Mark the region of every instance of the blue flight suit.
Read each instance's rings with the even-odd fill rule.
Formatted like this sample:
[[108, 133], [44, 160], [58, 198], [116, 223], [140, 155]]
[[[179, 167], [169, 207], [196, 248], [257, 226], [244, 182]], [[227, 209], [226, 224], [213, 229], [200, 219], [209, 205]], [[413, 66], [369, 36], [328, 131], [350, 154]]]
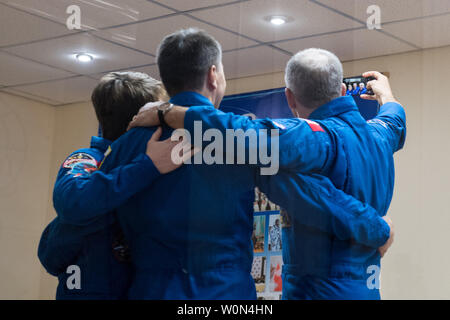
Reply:
[[[254, 188], [260, 168], [245, 165], [197, 164], [185, 164], [178, 170], [161, 177], [156, 184], [149, 187], [132, 198], [124, 205], [117, 209], [119, 220], [130, 246], [135, 275], [128, 298], [135, 299], [256, 299], [256, 290], [250, 273], [253, 257], [252, 240]], [[331, 182], [323, 180], [317, 187], [332, 198], [340, 194], [347, 202], [341, 207], [335, 206], [336, 213], [321, 209], [330, 205], [328, 197], [323, 197], [315, 203], [307, 203], [307, 207], [318, 214], [308, 222], [329, 231], [338, 228], [337, 236], [346, 239], [356, 238], [378, 247], [385, 243], [389, 235], [389, 229], [373, 208], [359, 202], [333, 187]], [[107, 173], [114, 168], [128, 162], [146, 148], [146, 143], [157, 128], [136, 128], [129, 131], [111, 145], [112, 152], [106, 157], [101, 169]], [[202, 110], [216, 110], [206, 97], [194, 92], [183, 92], [171, 98], [172, 103]], [[309, 184], [315, 184], [315, 177], [297, 175], [296, 178]], [[169, 137], [173, 131], [167, 128], [163, 132], [163, 138]], [[276, 126], [268, 120], [269, 125]]]
[[367, 93], [367, 89], [365, 88], [361, 89], [359, 89], [358, 93], [359, 95], [366, 94]]
[[[38, 250], [38, 256], [42, 264], [50, 274], [57, 276], [59, 281], [56, 295], [56, 299], [125, 299], [131, 280], [132, 273], [131, 264], [126, 261], [120, 261], [120, 248], [113, 250], [113, 246], [122, 245], [121, 231], [113, 210], [133, 195], [147, 186], [160, 175], [151, 160], [144, 154], [138, 155], [133, 162], [105, 174], [98, 169], [111, 142], [98, 137], [92, 137], [91, 147], [78, 150], [72, 153], [64, 162], [58, 174], [54, 189], [53, 198], [55, 209], [58, 215], [45, 229], [41, 238]], [[68, 279], [73, 273], [67, 273], [67, 268], [72, 265], [76, 265], [80, 268], [81, 278], [81, 289], [69, 289], [66, 283]], [[132, 184], [124, 184], [123, 181], [133, 181]]]
[[357, 89], [352, 90], [352, 95], [358, 95], [359, 93], [359, 87], [355, 88]]
[[[283, 230], [283, 299], [380, 299], [379, 290], [365, 283], [370, 280], [369, 267], [380, 268], [380, 256], [377, 249], [352, 240], [339, 239], [335, 234], [331, 234], [317, 228], [311, 228], [310, 215], [299, 215], [300, 211], [307, 210], [304, 205], [299, 205], [302, 201], [307, 204], [317, 201], [316, 187], [305, 184], [298, 179], [298, 174], [319, 174], [330, 178], [334, 186], [377, 210], [382, 217], [386, 214], [392, 198], [395, 177], [393, 154], [403, 147], [406, 135], [406, 121], [403, 107], [396, 103], [388, 103], [382, 106], [378, 115], [367, 123], [360, 114], [353, 98], [347, 96], [336, 99], [320, 107], [311, 114], [310, 120], [300, 119], [275, 120], [284, 127], [279, 134], [280, 166], [283, 170], [275, 176], [260, 176], [264, 183], [259, 188], [268, 195], [271, 200], [287, 210], [290, 222]], [[194, 121], [202, 121], [203, 129], [215, 128], [225, 133], [227, 129], [270, 129], [268, 119], [255, 120], [206, 108], [192, 108], [187, 111], [185, 117], [185, 128], [192, 133]], [[322, 195], [328, 197], [330, 211], [335, 206], [341, 207], [342, 199], [323, 191]], [[247, 153], [255, 152], [255, 146], [246, 144]], [[294, 197], [294, 193], [303, 198]], [[330, 223], [324, 219], [323, 223]]]

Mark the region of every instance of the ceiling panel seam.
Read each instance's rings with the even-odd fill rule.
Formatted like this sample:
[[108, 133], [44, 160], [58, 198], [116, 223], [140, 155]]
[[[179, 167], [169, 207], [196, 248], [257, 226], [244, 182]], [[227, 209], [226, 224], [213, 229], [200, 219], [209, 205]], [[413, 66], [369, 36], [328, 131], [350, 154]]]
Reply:
[[[153, 20], [178, 15], [184, 15], [201, 22], [206, 23], [212, 26], [239, 36], [245, 37], [257, 43], [255, 45], [227, 50], [224, 50], [224, 53], [248, 49], [263, 46], [267, 46], [286, 54], [292, 55], [293, 54], [276, 46], [276, 44], [309, 38], [322, 36], [355, 30], [364, 29], [366, 25], [361, 21], [340, 11], [329, 7], [316, 0], [309, 0], [312, 2], [334, 12], [356, 21], [364, 26], [350, 29], [329, 32], [273, 41], [267, 42], [263, 42], [225, 28], [220, 27], [197, 18], [188, 13], [221, 7], [252, 1], [253, 0], [242, 0], [221, 4], [181, 11], [175, 9], [153, 0], [147, 0], [147, 1], [161, 6], [176, 12], [172, 14], [146, 19], [134, 22], [130, 24], [138, 24], [149, 20]], [[83, 33], [87, 33], [101, 40], [154, 57], [154, 55], [107, 39], [91, 33], [92, 30], [85, 30], [77, 32], [45, 39], [32, 41], [25, 43], [0, 47], [0, 51], [17, 57], [73, 74], [67, 77], [36, 82], [29, 84], [20, 84], [12, 86], [5, 86], [1, 88], [9, 88], [40, 83], [58, 81], [85, 76], [90, 77], [98, 73], [89, 74], [85, 75], [77, 73], [47, 64], [28, 58], [13, 54], [9, 52], [1, 50], [1, 49], [44, 41], [78, 35]], [[450, 13], [441, 13], [437, 14], [420, 17], [397, 20], [384, 23], [390, 24], [407, 21], [418, 20], [446, 15]], [[0, 2], [0, 4], [5, 6], [57, 24], [63, 25], [63, 24], [27, 11]], [[382, 30], [380, 32], [399, 41], [403, 42], [416, 49], [423, 49], [386, 31]], [[123, 68], [113, 71], [117, 71], [155, 65], [154, 62], [150, 64]], [[117, 26], [109, 26], [100, 30], [106, 30]], [[103, 71], [106, 73], [111, 71]]]
[[33, 62], [34, 63], [38, 64], [54, 69], [61, 71], [63, 71], [72, 75], [82, 75], [75, 72], [58, 67], [45, 63], [26, 57], [7, 51], [0, 49], [0, 52], [17, 58]]
[[[242, 2], [253, 1], [251, 0], [239, 0], [232, 2], [223, 4], [215, 5], [192, 9], [184, 11], [178, 11], [173, 13], [164, 15], [121, 24], [109, 26], [101, 28], [95, 28], [88, 30], [81, 30], [70, 34], [66, 34], [58, 36], [46, 38], [15, 44], [8, 45], [0, 47], [0, 49], [9, 48], [29, 44], [40, 42], [67, 37], [78, 34], [96, 31], [103, 31], [147, 22], [157, 20], [173, 17], [174, 16], [183, 15], [184, 12], [188, 12], [188, 13], [206, 10], [213, 8], [222, 7]], [[9, 8], [56, 24], [66, 27], [65, 24], [37, 14], [32, 12], [27, 11], [23, 9], [0, 2], [0, 4]], [[113, 44], [119, 44], [115, 41], [111, 41]], [[158, 3], [153, 3], [163, 7], [165, 7]], [[145, 0], [151, 3], [154, 1]], [[130, 49], [132, 47], [124, 46]]]
[[[310, 2], [327, 9], [333, 12], [341, 15], [357, 22], [365, 26], [366, 26], [366, 23], [354, 17], [334, 8], [330, 7], [327, 5], [322, 3], [317, 0], [309, 0]], [[403, 39], [399, 37], [397, 37], [389, 33], [379, 29], [377, 29], [373, 30], [381, 33], [394, 39], [410, 46], [416, 49], [421, 49], [421, 48], [410, 42]]]
[[[240, 0], [223, 4], [214, 5], [182, 11], [180, 11], [154, 0], [145, 0], [151, 3], [153, 3], [170, 10], [175, 11], [174, 13], [118, 25], [109, 26], [92, 30], [83, 30], [75, 33], [58, 36], [16, 44], [8, 45], [0, 47], [2, 49], [50, 40], [67, 37], [84, 33], [88, 33], [100, 39], [141, 53], [150, 55], [154, 57], [153, 53], [149, 53], [124, 45], [112, 40], [108, 40], [92, 33], [92, 31], [102, 30], [102, 31], [121, 27], [131, 25], [143, 23], [150, 21], [157, 20], [179, 15], [183, 15], [200, 22], [205, 23], [211, 26], [258, 43], [256, 45], [228, 50], [223, 52], [228, 52], [260, 46], [269, 46], [272, 44], [276, 44], [293, 40], [306, 38], [337, 33], [343, 31], [333, 31], [325, 33], [309, 35], [297, 38], [283, 39], [269, 42], [265, 42], [257, 40], [240, 33], [221, 27], [198, 18], [189, 14], [194, 12], [201, 11], [252, 1], [253, 0]], [[316, 0], [309, 0], [313, 3], [320, 6], [351, 19], [365, 26], [365, 24], [361, 21], [352, 16], [338, 10], [329, 7]], [[395, 20], [384, 23], [385, 24], [390, 24], [407, 21], [418, 20], [446, 15], [450, 13], [442, 13], [438, 14], [406, 19]], [[15, 7], [1, 2], [0, 4], [8, 7], [60, 25], [64, 25], [64, 24]], [[421, 49], [421, 48], [405, 40], [395, 36], [387, 32], [384, 32], [385, 35], [393, 38], [417, 49]], [[272, 48], [287, 54], [283, 49], [273, 46]]]
[[[257, 43], [261, 45], [262, 46], [267, 46], [280, 52], [287, 55], [291, 55], [291, 53], [285, 50], [271, 45], [243, 34], [218, 25], [212, 23], [194, 16], [188, 13], [184, 13], [176, 9], [166, 5], [154, 0], [146, 0], [153, 3], [158, 4], [170, 10], [172, 10], [176, 12], [179, 12], [188, 17], [199, 22], [203, 23], [221, 30], [243, 38]], [[252, 1], [250, 0], [245, 0], [244, 1], [240, 1], [237, 3]]]
[[73, 79], [82, 77], [86, 77], [89, 75], [74, 75], [70, 76], [64, 77], [53, 79], [52, 79], [37, 81], [26, 83], [17, 84], [13, 85], [8, 85], [4, 87], [3, 88], [3, 89], [8, 88], [15, 88], [20, 87], [29, 86], [47, 83], [56, 82]]
[[13, 89], [13, 91], [4, 91], [4, 89], [10, 89], [7, 87], [2, 87], [4, 88], [0, 88], [0, 91], [6, 93], [6, 94], [10, 94], [21, 97], [29, 99], [33, 101], [35, 101], [43, 103], [49, 103], [54, 106], [64, 104], [63, 102], [51, 99], [34, 94], [28, 93], [18, 89]]

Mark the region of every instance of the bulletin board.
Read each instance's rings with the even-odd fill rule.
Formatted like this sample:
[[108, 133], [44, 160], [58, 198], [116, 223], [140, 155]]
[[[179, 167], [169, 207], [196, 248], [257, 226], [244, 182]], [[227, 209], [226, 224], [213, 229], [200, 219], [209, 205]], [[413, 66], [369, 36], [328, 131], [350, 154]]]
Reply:
[[[282, 243], [281, 236], [282, 220], [280, 214], [280, 207], [270, 201], [264, 193], [260, 192], [256, 187], [255, 191], [254, 212], [254, 221], [252, 239], [254, 250], [254, 256], [252, 270], [252, 274], [256, 287], [258, 299], [263, 300], [277, 300], [281, 299], [282, 284], [281, 273], [283, 263], [282, 258]], [[241, 115], [247, 115], [255, 119], [268, 117], [276, 119], [285, 118], [291, 118], [292, 116], [285, 97], [285, 88], [274, 89], [229, 96], [226, 96], [223, 100], [220, 109], [225, 112], [231, 112]]]
[[254, 250], [254, 256], [252, 270], [252, 276], [255, 282], [258, 298], [266, 300], [277, 300], [281, 298], [282, 285], [281, 272], [283, 263], [282, 256], [282, 241], [281, 237], [282, 219], [280, 213], [280, 207], [269, 200], [266, 195], [261, 192], [256, 188], [255, 191], [254, 214], [254, 223], [252, 239]]

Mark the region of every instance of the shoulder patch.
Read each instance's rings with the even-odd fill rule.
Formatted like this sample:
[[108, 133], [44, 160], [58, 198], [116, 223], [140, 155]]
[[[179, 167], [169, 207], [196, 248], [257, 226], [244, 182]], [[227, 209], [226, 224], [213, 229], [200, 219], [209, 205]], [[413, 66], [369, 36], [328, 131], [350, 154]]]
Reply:
[[325, 132], [323, 128], [321, 127], [319, 123], [306, 119], [304, 119], [309, 126], [312, 130], [314, 132]]
[[106, 158], [111, 154], [112, 150], [111, 146], [108, 146], [108, 148], [104, 154], [104, 158], [103, 159], [99, 165], [99, 168], [101, 168]]
[[88, 176], [94, 172], [98, 170], [98, 167], [95, 165], [88, 163], [76, 163], [72, 168], [67, 174], [72, 175], [75, 177]]
[[367, 123], [370, 124], [379, 124], [383, 126], [383, 127], [387, 129], [388, 127], [388, 125], [383, 121], [379, 119], [370, 119], [372, 120], [368, 120]]
[[108, 148], [104, 154], [104, 158], [106, 158], [108, 155], [109, 157], [109, 155], [112, 151], [112, 150], [111, 146], [108, 146]]
[[286, 128], [285, 126], [275, 121], [272, 121], [275, 126], [282, 130], [285, 130]]
[[82, 163], [97, 167], [98, 164], [94, 157], [86, 153], [76, 153], [67, 158], [63, 164], [64, 169], [65, 168], [71, 169], [77, 164], [78, 164]]

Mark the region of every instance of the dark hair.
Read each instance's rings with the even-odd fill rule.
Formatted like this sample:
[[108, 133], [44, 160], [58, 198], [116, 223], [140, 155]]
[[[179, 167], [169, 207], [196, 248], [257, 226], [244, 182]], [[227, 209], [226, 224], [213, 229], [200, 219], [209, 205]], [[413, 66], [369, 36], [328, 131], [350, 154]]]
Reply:
[[94, 90], [91, 97], [92, 102], [103, 133], [103, 137], [109, 140], [114, 141], [126, 132], [127, 126], [134, 116], [138, 113], [139, 109], [147, 103], [157, 101], [165, 98], [166, 94], [161, 82], [154, 79], [146, 74], [137, 72], [113, 72], [104, 76]]
[[159, 46], [157, 60], [162, 81], [169, 95], [172, 96], [184, 91], [196, 91], [202, 89], [205, 82], [207, 73], [213, 64], [218, 66], [222, 58], [222, 52], [220, 44], [211, 36], [204, 31], [193, 28], [178, 31], [165, 37]]

